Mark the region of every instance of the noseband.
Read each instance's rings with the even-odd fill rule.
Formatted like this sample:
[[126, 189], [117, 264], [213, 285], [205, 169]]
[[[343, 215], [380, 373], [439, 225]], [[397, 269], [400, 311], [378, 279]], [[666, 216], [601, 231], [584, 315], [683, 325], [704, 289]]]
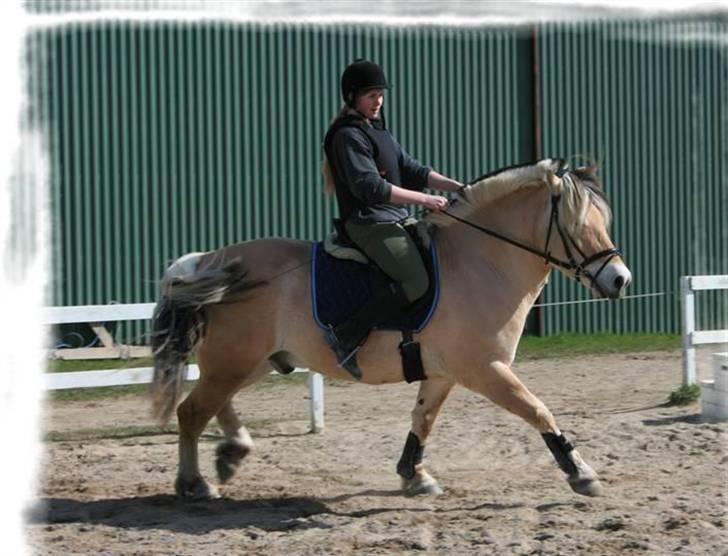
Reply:
[[[551, 212], [545, 246], [542, 251], [523, 244], [518, 241], [459, 217], [447, 211], [441, 211], [446, 215], [477, 230], [543, 258], [546, 264], [552, 264], [565, 270], [574, 272], [574, 279], [581, 283], [582, 277], [589, 280], [589, 287], [596, 288], [603, 297], [607, 296], [597, 281], [599, 276], [613, 258], [621, 254], [620, 250], [613, 247], [596, 253], [590, 256], [586, 256], [571, 235], [563, 229], [559, 220], [559, 206], [561, 195], [551, 195]], [[566, 256], [566, 261], [551, 255], [549, 248], [552, 233], [555, 227], [562, 241]], [[603, 258], [604, 261], [597, 271], [593, 274], [586, 268], [591, 264]], [[561, 179], [568, 171], [568, 166], [562, 165], [555, 175]], [[582, 257], [581, 262], [577, 262], [573, 254], [574, 250]]]
[[[542, 254], [546, 263], [551, 263], [568, 271], [574, 271], [574, 279], [581, 284], [582, 277], [589, 279], [589, 287], [596, 288], [603, 297], [607, 297], [597, 281], [599, 276], [613, 258], [621, 254], [620, 250], [614, 247], [600, 251], [590, 256], [585, 255], [571, 235], [564, 231], [559, 220], [559, 212], [558, 208], [561, 195], [552, 195], [551, 199], [552, 203], [551, 214], [545, 247]], [[566, 261], [554, 257], [550, 254], [549, 247], [552, 231], [555, 226], [562, 241], [566, 256]], [[605, 260], [594, 275], [586, 268], [591, 264], [603, 258]], [[581, 262], [577, 262], [573, 254], [572, 247], [582, 257]]]

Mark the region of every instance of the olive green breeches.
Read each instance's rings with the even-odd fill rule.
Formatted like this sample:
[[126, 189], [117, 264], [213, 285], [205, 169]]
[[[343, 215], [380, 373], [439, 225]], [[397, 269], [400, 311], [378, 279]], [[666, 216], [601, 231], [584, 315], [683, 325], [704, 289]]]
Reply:
[[425, 294], [429, 286], [429, 278], [417, 246], [405, 229], [399, 223], [389, 223], [357, 224], [347, 221], [345, 228], [349, 236], [366, 254], [373, 261], [391, 278], [401, 286], [409, 302], [413, 302]]

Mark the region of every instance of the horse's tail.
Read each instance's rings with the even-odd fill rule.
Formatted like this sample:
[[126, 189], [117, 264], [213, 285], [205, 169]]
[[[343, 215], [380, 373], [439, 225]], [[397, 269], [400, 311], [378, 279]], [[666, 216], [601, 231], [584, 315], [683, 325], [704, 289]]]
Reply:
[[180, 399], [187, 374], [187, 361], [202, 337], [206, 325], [204, 306], [231, 300], [235, 296], [264, 283], [246, 280], [247, 272], [239, 258], [220, 266], [195, 272], [201, 255], [196, 253], [183, 256], [171, 265], [162, 278], [161, 287], [161, 297], [156, 305], [152, 320], [151, 345], [154, 362], [154, 371], [151, 389], [154, 415], [162, 423], [166, 423], [177, 406]]

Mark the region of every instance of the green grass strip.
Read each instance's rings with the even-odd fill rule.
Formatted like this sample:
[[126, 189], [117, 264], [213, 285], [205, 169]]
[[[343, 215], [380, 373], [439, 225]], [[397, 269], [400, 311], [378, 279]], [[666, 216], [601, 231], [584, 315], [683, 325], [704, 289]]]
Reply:
[[105, 359], [83, 360], [49, 360], [47, 368], [47, 372], [70, 372], [94, 370], [106, 370], [132, 368], [153, 367], [153, 360], [150, 356], [149, 358], [124, 359]]
[[678, 350], [681, 346], [681, 336], [674, 334], [605, 334], [587, 335], [577, 334], [561, 335], [546, 337], [524, 336], [520, 343], [516, 359], [528, 360], [573, 357], [578, 356]]

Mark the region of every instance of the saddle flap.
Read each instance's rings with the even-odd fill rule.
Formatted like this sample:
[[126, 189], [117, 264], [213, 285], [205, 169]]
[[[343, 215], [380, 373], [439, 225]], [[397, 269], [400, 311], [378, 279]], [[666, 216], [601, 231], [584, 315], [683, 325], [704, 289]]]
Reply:
[[364, 264], [369, 264], [369, 261], [365, 254], [356, 248], [343, 245], [337, 241], [338, 239], [338, 235], [336, 231], [332, 231], [324, 240], [323, 245], [325, 252], [335, 258], [354, 261]]
[[434, 229], [434, 225], [423, 220], [409, 219], [403, 223], [405, 230], [409, 232], [412, 238], [421, 250], [423, 257], [430, 251], [432, 243], [432, 233]]
[[[331, 326], [336, 326], [345, 321], [367, 302], [381, 280], [388, 280], [384, 274], [374, 265], [331, 257], [324, 249], [324, 241], [313, 245], [311, 257], [311, 291], [314, 319], [321, 329], [327, 330]], [[434, 313], [439, 296], [439, 278], [436, 246], [433, 242], [425, 262], [430, 276], [430, 288], [424, 296], [399, 316], [376, 326], [379, 330], [398, 330], [407, 329], [417, 332], [424, 328]]]

